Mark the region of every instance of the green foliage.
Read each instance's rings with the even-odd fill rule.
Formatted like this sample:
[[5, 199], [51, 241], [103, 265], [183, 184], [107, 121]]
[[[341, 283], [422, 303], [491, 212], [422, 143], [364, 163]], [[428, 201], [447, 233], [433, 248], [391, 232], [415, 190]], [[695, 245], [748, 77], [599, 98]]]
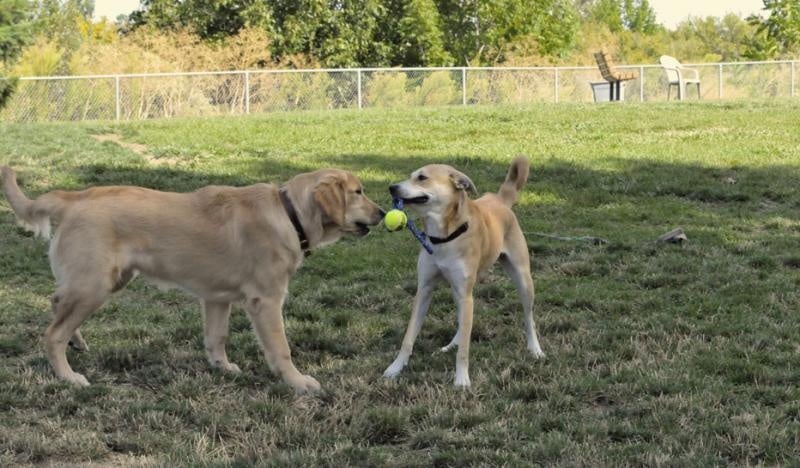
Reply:
[[[390, 38], [395, 50], [392, 55], [391, 65], [418, 66], [425, 64], [429, 66], [444, 66], [453, 64], [454, 60], [450, 53], [445, 50], [442, 26], [442, 22], [433, 0], [410, 0], [396, 2], [401, 10], [398, 23], [391, 30], [395, 30], [395, 37]], [[388, 19], [391, 21], [394, 16], [391, 11]]]
[[[538, 16], [539, 24], [532, 35], [540, 46], [538, 52], [543, 55], [562, 57], [566, 56], [574, 48], [575, 38], [579, 25], [577, 12], [569, 2], [556, 0], [544, 5]], [[536, 2], [540, 4], [545, 2]]]
[[329, 100], [327, 96], [328, 88], [331, 84], [330, 80], [327, 73], [314, 73], [301, 76], [287, 75], [282, 76], [283, 82], [277, 94], [281, 109], [289, 110], [308, 109], [324, 109], [328, 107]]
[[[57, 45], [62, 54], [58, 73], [69, 73], [86, 55], [73, 59], [73, 55], [87, 43], [114, 43], [119, 35], [178, 33], [196, 34], [199, 50], [210, 44], [220, 45], [243, 31], [258, 31], [264, 35], [247, 34], [249, 56], [270, 56], [270, 61], [242, 61], [242, 66], [314, 67], [473, 66], [502, 64], [523, 66], [593, 64], [592, 53], [601, 47], [609, 50], [621, 63], [654, 63], [661, 54], [671, 54], [686, 62], [791, 57], [800, 51], [800, 3], [793, 0], [764, 0], [767, 17], [753, 16], [747, 22], [732, 14], [722, 18], [689, 18], [671, 32], [659, 25], [649, 0], [351, 0], [142, 0], [140, 8], [114, 27], [109, 24], [91, 23], [92, 0], [35, 0], [35, 13], [39, 34]], [[11, 5], [25, 5], [26, 0], [0, 0], [0, 19]], [[0, 47], [10, 37], [0, 25]], [[24, 29], [23, 25], [15, 23], [12, 29]]]
[[704, 19], [694, 18], [680, 23], [674, 32], [671, 46], [675, 49], [675, 54], [684, 57], [697, 57], [707, 61], [737, 61], [748, 57], [747, 51], [756, 33], [755, 28], [735, 14], [729, 14], [722, 18], [708, 17]]
[[[277, 58], [294, 54], [303, 54], [320, 61], [326, 67], [340, 67], [365, 66], [386, 64], [391, 52], [390, 46], [384, 42], [373, 40], [380, 30], [381, 22], [388, 9], [378, 0], [360, 0], [344, 2], [332, 2], [328, 0], [273, 0], [268, 2], [271, 6], [274, 20], [273, 27], [274, 34], [273, 53]], [[334, 8], [331, 3], [338, 5]]]
[[577, 13], [570, 0], [548, 0], [532, 2], [528, 0], [494, 0], [490, 1], [472, 0], [439, 0], [438, 3], [444, 26], [448, 32], [445, 36], [446, 47], [460, 65], [482, 65], [503, 62], [512, 43], [531, 37], [540, 43], [540, 53], [558, 55], [564, 53], [573, 45], [578, 23]]
[[33, 25], [31, 18], [32, 8], [30, 2], [26, 0], [0, 0], [0, 108], [3, 107], [15, 89], [16, 81], [6, 76], [4, 71], [20, 53], [32, 37]]
[[448, 71], [435, 71], [424, 78], [417, 92], [417, 102], [421, 105], [440, 105], [453, 104], [457, 93], [458, 85], [452, 77], [452, 72]]
[[48, 41], [40, 38], [23, 52], [17, 64], [12, 68], [12, 72], [18, 76], [49, 76], [57, 74], [60, 66], [64, 57], [64, 52], [55, 41]]
[[41, 35], [54, 42], [68, 54], [80, 46], [84, 37], [81, 30], [82, 23], [91, 21], [94, 5], [94, 0], [38, 0], [36, 11], [37, 27]]
[[765, 59], [782, 57], [800, 53], [800, 3], [796, 0], [763, 0], [764, 8], [770, 15], [766, 18], [759, 16], [752, 16], [748, 19], [751, 25], [757, 26], [758, 32], [748, 49], [748, 56], [754, 59]]
[[620, 0], [597, 0], [588, 7], [588, 15], [589, 19], [598, 23], [606, 25], [611, 32], [619, 32], [623, 30], [623, 21]]
[[15, 90], [18, 83], [17, 82], [16, 78], [8, 77], [4, 77], [0, 74], [0, 110], [4, 107]]
[[579, 9], [587, 20], [606, 25], [610, 31], [617, 33], [625, 30], [634, 32], [653, 33], [657, 30], [656, 16], [648, 0], [589, 0], [582, 2], [578, 2]]
[[630, 31], [648, 33], [654, 32], [657, 28], [655, 11], [650, 6], [648, 0], [624, 0], [623, 7], [625, 27]]
[[365, 100], [370, 106], [379, 107], [401, 107], [408, 103], [407, 86], [407, 75], [404, 73], [381, 73], [380, 72], [372, 75], [366, 84]]
[[31, 6], [27, 0], [0, 0], [0, 64], [7, 64], [15, 58], [29, 41], [32, 35]]
[[220, 39], [237, 34], [242, 29], [248, 27], [268, 28], [270, 21], [270, 10], [265, 2], [258, 0], [141, 0], [141, 9], [131, 13], [128, 19], [132, 28], [148, 25], [156, 29], [176, 29], [186, 28], [194, 32], [204, 39]]

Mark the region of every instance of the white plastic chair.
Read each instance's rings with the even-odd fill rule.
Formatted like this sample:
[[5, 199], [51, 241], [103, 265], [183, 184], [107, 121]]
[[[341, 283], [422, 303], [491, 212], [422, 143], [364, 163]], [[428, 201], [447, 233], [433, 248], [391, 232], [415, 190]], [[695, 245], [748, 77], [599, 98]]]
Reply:
[[694, 84], [697, 89], [698, 99], [701, 99], [700, 86], [699, 71], [695, 69], [683, 67], [678, 60], [670, 56], [664, 55], [660, 57], [660, 63], [664, 69], [667, 77], [668, 85], [668, 101], [670, 97], [672, 86], [677, 86], [678, 90], [678, 99], [681, 100], [685, 99], [687, 85]]

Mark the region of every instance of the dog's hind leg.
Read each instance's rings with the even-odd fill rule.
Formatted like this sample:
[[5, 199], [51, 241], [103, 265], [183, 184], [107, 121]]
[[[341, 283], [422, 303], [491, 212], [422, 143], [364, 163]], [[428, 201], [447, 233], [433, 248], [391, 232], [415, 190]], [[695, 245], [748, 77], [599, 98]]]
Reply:
[[523, 234], [518, 228], [510, 233], [506, 243], [506, 251], [500, 260], [503, 268], [517, 288], [523, 308], [524, 316], [527, 348], [536, 358], [545, 357], [540, 345], [533, 316], [534, 292], [534, 286], [530, 270], [530, 257]]
[[109, 289], [99, 284], [96, 288], [72, 288], [68, 286], [59, 287], [52, 299], [52, 303], [54, 316], [53, 321], [46, 331], [44, 337], [45, 345], [48, 357], [56, 375], [60, 378], [81, 386], [89, 385], [87, 379], [82, 375], [73, 371], [66, 357], [66, 348], [70, 339], [81, 335], [77, 331], [78, 327], [88, 316], [102, 305], [109, 293]]
[[231, 311], [231, 303], [218, 303], [201, 300], [204, 317], [204, 343], [210, 365], [212, 366], [227, 371], [239, 373], [241, 371], [237, 365], [229, 362], [226, 351], [226, 342], [229, 330], [229, 319]]
[[79, 385], [89, 385], [87, 379], [82, 375], [73, 371], [66, 357], [66, 348], [71, 341], [74, 347], [86, 349], [86, 344], [79, 330], [80, 326], [91, 313], [100, 308], [111, 293], [115, 278], [114, 256], [103, 238], [95, 235], [102, 230], [85, 228], [88, 224], [81, 220], [77, 220], [72, 223], [66, 222], [61, 227], [51, 243], [49, 255], [52, 269], [57, 283], [56, 291], [52, 298], [53, 319], [44, 335], [44, 343], [49, 360], [57, 377]]
[[[458, 331], [456, 333], [450, 342], [445, 346], [440, 349], [441, 352], [448, 352], [455, 347], [456, 347], [460, 339], [460, 335]], [[460, 325], [459, 328], [460, 330]]]

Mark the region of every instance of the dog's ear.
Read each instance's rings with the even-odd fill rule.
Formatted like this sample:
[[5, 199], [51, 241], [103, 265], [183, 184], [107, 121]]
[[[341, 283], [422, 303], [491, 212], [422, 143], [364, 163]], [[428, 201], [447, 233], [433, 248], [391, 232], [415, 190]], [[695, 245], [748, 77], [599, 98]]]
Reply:
[[320, 206], [326, 215], [336, 224], [340, 226], [345, 224], [346, 201], [345, 196], [344, 182], [341, 177], [334, 175], [329, 175], [320, 180], [315, 187], [313, 194], [313, 198]]
[[462, 173], [457, 171], [450, 172], [450, 179], [454, 186], [458, 190], [466, 190], [471, 192], [477, 195], [477, 189], [474, 184], [469, 177]]

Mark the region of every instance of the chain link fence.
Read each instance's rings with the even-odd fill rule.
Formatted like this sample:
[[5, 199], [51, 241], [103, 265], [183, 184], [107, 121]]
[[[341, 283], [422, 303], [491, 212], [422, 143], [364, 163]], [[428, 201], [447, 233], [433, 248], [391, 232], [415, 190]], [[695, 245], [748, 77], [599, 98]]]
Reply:
[[[0, 113], [0, 120], [8, 122], [123, 120], [244, 114], [283, 111], [349, 108], [399, 108], [421, 106], [525, 104], [547, 102], [590, 102], [594, 100], [591, 84], [603, 81], [596, 67], [519, 67], [515, 68], [424, 68], [284, 70], [269, 70], [58, 77], [28, 77], [19, 79], [15, 92]], [[796, 61], [701, 64], [687, 65], [698, 70], [701, 82], [700, 99], [727, 99], [796, 98]], [[667, 101], [667, 81], [663, 69], [656, 65], [617, 67], [637, 74], [637, 79], [625, 82], [624, 97], [626, 101]], [[687, 90], [687, 99], [696, 99], [694, 86]]]

